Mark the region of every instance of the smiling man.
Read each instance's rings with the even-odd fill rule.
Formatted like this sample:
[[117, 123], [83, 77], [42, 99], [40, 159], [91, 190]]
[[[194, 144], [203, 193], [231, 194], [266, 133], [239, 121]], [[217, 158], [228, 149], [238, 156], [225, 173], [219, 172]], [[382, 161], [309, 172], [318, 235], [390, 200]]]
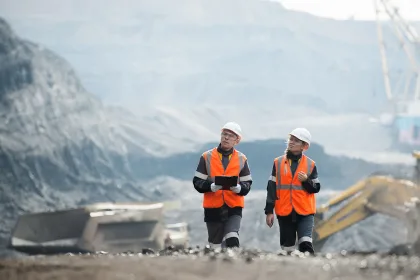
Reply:
[[266, 224], [271, 228], [274, 221], [274, 215], [276, 215], [279, 223], [280, 231], [280, 245], [283, 250], [290, 252], [295, 249], [297, 233], [299, 251], [315, 254], [312, 243], [312, 235], [314, 224], [314, 215], [316, 211], [316, 206], [315, 193], [319, 192], [321, 187], [315, 162], [311, 159], [302, 153], [309, 148], [311, 140], [311, 134], [306, 128], [295, 128], [289, 135], [285, 154], [274, 159], [272, 172], [267, 185], [267, 194], [265, 210], [266, 218]]
[[[240, 247], [239, 233], [242, 215], [242, 210], [244, 207], [244, 197], [249, 193], [252, 183], [252, 179], [246, 156], [242, 153], [236, 150], [235, 147], [242, 139], [242, 133], [241, 128], [236, 122], [228, 122], [222, 128], [220, 142], [218, 146], [203, 153], [199, 161], [193, 180], [194, 188], [200, 193], [204, 194], [203, 200], [204, 216], [208, 232], [208, 242], [211, 247], [220, 246], [223, 248]], [[223, 186], [215, 184], [215, 176], [237, 176], [238, 180], [237, 184], [225, 189]]]

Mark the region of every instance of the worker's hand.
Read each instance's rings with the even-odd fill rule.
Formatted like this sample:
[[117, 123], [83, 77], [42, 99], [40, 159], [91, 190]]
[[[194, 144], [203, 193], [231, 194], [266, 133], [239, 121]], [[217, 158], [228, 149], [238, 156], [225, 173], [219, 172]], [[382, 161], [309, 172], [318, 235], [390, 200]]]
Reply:
[[302, 171], [301, 170], [298, 174], [298, 178], [300, 182], [303, 182], [307, 180], [308, 178], [307, 174]]
[[211, 191], [214, 192], [218, 191], [218, 190], [222, 189], [222, 186], [221, 185], [217, 185], [214, 183], [212, 183], [211, 186]]
[[271, 228], [273, 226], [274, 220], [274, 214], [270, 213], [272, 214], [267, 214], [266, 217], [266, 224], [269, 225], [267, 226]]
[[230, 187], [230, 190], [238, 194], [238, 192], [239, 194], [241, 190], [241, 186], [239, 183], [238, 185]]

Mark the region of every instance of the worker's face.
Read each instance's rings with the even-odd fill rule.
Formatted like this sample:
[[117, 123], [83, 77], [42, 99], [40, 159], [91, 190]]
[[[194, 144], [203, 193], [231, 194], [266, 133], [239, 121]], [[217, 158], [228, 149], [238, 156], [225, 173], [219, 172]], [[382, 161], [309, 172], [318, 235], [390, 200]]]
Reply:
[[239, 138], [236, 134], [229, 130], [225, 130], [227, 129], [221, 131], [221, 138], [220, 142], [221, 144], [221, 148], [224, 150], [228, 150], [232, 149], [235, 145], [239, 143]]
[[293, 153], [299, 153], [303, 151], [306, 147], [308, 145], [304, 142], [300, 140], [294, 136], [290, 135], [288, 141], [288, 150]]

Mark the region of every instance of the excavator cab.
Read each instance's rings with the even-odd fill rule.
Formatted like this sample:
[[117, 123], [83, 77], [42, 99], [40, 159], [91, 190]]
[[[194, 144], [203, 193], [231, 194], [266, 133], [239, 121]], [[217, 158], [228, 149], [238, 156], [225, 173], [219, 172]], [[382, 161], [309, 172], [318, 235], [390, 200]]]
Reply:
[[375, 175], [361, 180], [324, 204], [319, 207], [315, 216], [315, 225], [313, 233], [313, 245], [316, 250], [320, 251], [329, 238], [336, 233], [350, 227], [355, 224], [377, 213], [384, 214], [405, 221], [409, 228], [408, 233], [408, 239], [409, 243], [419, 243], [420, 235], [420, 187], [418, 183], [420, 180], [420, 152], [414, 151], [413, 156], [416, 160], [413, 179], [411, 180], [397, 179], [390, 176], [383, 176]]

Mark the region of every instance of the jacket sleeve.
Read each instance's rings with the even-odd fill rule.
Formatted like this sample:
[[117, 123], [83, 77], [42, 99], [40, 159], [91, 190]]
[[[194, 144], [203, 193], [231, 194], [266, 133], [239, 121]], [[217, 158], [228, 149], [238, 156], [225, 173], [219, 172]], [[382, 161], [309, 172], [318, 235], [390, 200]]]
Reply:
[[315, 165], [312, 172], [308, 178], [305, 182], [302, 182], [302, 187], [309, 193], [317, 193], [320, 191], [321, 185], [318, 176], [317, 168], [316, 165]]
[[194, 188], [198, 191], [196, 192], [202, 193], [211, 192], [211, 182], [208, 175], [206, 166], [205, 161], [203, 156], [201, 156], [196, 170], [195, 172], [195, 176], [193, 178], [193, 182]]
[[271, 175], [268, 180], [267, 186], [266, 205], [264, 210], [266, 215], [267, 214], [272, 214], [274, 210], [275, 202], [277, 198], [276, 189], [276, 170], [275, 163], [273, 163], [273, 167], [272, 170]]
[[253, 181], [252, 180], [251, 172], [248, 164], [248, 160], [246, 160], [244, 166], [240, 172], [239, 177], [239, 183], [241, 186], [241, 190], [239, 193], [239, 195], [245, 196], [249, 193]]

